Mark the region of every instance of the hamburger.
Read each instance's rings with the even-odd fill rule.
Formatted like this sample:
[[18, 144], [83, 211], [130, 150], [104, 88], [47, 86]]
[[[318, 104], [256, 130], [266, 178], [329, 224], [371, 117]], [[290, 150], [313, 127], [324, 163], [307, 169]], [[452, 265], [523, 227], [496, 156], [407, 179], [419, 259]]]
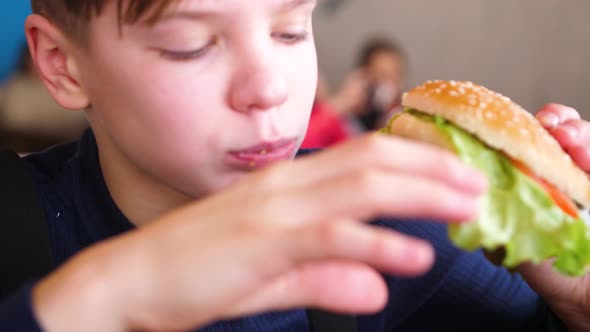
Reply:
[[472, 82], [440, 81], [429, 81], [404, 94], [402, 103], [404, 110], [392, 118], [382, 132], [435, 145], [453, 152], [464, 162], [481, 171], [488, 177], [489, 191], [481, 198], [479, 218], [472, 223], [449, 226], [449, 237], [456, 246], [469, 251], [482, 248], [491, 260], [512, 269], [525, 262], [539, 263], [548, 259], [554, 259], [554, 267], [563, 274], [574, 276], [585, 274], [590, 263], [590, 232], [582, 218], [585, 208], [590, 207], [590, 181], [586, 173], [579, 168], [563, 150], [558, 143], [531, 114], [508, 98]]

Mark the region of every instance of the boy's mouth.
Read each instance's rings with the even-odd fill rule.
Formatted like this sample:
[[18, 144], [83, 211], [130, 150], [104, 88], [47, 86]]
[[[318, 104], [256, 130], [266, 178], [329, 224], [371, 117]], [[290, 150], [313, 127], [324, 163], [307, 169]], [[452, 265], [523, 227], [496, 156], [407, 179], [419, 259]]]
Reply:
[[278, 161], [291, 159], [294, 156], [297, 145], [297, 139], [282, 139], [271, 142], [262, 142], [247, 148], [238, 150], [232, 150], [228, 152], [226, 160], [229, 165], [235, 168], [250, 170], [261, 168], [270, 164]]

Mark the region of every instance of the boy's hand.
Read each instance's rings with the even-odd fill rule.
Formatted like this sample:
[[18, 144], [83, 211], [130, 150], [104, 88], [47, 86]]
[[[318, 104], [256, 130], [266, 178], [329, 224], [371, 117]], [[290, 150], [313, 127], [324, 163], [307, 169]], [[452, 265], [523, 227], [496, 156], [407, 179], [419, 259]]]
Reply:
[[435, 258], [428, 243], [386, 229], [369, 226], [365, 222], [380, 215], [394, 215], [400, 217], [429, 217], [441, 220], [467, 220], [473, 218], [477, 210], [477, 198], [486, 188], [485, 178], [447, 153], [431, 147], [381, 135], [371, 135], [347, 143], [334, 149], [273, 166], [249, 177], [230, 189], [168, 214], [148, 226], [96, 246], [84, 252], [39, 284], [34, 291], [34, 304], [38, 316], [48, 331], [135, 330], [165, 331], [189, 329], [216, 320], [232, 318], [262, 311], [307, 307], [315, 307], [344, 312], [373, 312], [386, 304], [387, 288], [377, 271], [404, 276], [414, 276], [426, 273]]
[[590, 171], [590, 123], [581, 119], [580, 114], [573, 108], [558, 104], [548, 104], [537, 113], [537, 117], [545, 128], [554, 136], [564, 149], [580, 167], [586, 171]]
[[[521, 266], [519, 270], [533, 289], [539, 293], [552, 308], [564, 321], [572, 331], [590, 331], [590, 276], [571, 278], [564, 276], [553, 269], [551, 261], [540, 265], [526, 264]], [[557, 104], [550, 104], [543, 107], [536, 115], [540, 122], [556, 139], [579, 167], [590, 172], [590, 123], [581, 119], [579, 113], [573, 108]]]

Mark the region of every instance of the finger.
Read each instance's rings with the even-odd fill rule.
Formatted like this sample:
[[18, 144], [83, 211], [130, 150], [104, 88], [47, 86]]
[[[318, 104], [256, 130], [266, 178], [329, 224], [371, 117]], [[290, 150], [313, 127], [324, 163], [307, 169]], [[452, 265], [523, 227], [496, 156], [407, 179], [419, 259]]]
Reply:
[[535, 115], [536, 117], [539, 121], [546, 129], [550, 129], [558, 125], [559, 123], [559, 117], [555, 114], [553, 112], [547, 111], [541, 111]]
[[578, 120], [581, 118], [578, 112], [574, 108], [567, 106], [559, 104], [552, 103], [547, 105], [540, 109], [536, 116], [544, 127], [548, 128], [552, 128], [556, 126], [569, 120]]
[[269, 285], [251, 294], [238, 304], [236, 311], [239, 315], [249, 312], [256, 312], [266, 308], [285, 309], [306, 306], [346, 312], [371, 312], [382, 308], [387, 296], [386, 288], [381, 278], [374, 269], [405, 276], [422, 274], [433, 264], [433, 251], [426, 242], [408, 237], [383, 228], [372, 227], [358, 222], [343, 220], [300, 228], [287, 236], [287, 240], [276, 241], [276, 252], [283, 252], [285, 257], [291, 257], [287, 266], [294, 267], [286, 274], [281, 276]]
[[303, 264], [313, 261], [319, 261], [329, 259], [352, 261], [369, 265], [382, 272], [400, 276], [416, 276], [424, 274], [433, 265], [434, 255], [432, 247], [425, 241], [407, 236], [391, 230], [352, 221], [339, 220], [327, 223], [318, 224], [313, 227], [305, 227], [292, 234], [299, 240], [284, 243], [286, 250], [296, 261], [295, 265]]
[[432, 265], [434, 258], [433, 250], [428, 243], [386, 229], [348, 220], [341, 220], [327, 223], [310, 224], [288, 232], [275, 233], [269, 240], [272, 244], [273, 251], [268, 253], [268, 245], [261, 246], [262, 241], [248, 245], [249, 250], [237, 251], [235, 255], [247, 255], [237, 261], [251, 261], [251, 251], [264, 248], [267, 252], [258, 252], [264, 259], [250, 266], [256, 265], [259, 276], [254, 279], [267, 285], [253, 289], [245, 295], [228, 314], [233, 316], [260, 311], [271, 308], [275, 310], [306, 306], [310, 306], [339, 311], [356, 312], [367, 312], [380, 309], [384, 303], [387, 295], [386, 288], [376, 270], [403, 276], [415, 276], [425, 273]]
[[577, 146], [581, 146], [590, 147], [590, 123], [586, 121], [582, 120], [569, 120], [563, 123], [565, 126], [569, 126], [575, 129], [575, 133], [573, 139], [574, 140], [573, 145]]
[[590, 123], [582, 120], [569, 120], [557, 126], [556, 126], [549, 130], [553, 136], [560, 144], [563, 148], [567, 148], [575, 146], [590, 146]]
[[[554, 262], [554, 259], [552, 259], [538, 264], [528, 263], [521, 264], [517, 269], [532, 289], [533, 289], [545, 298], [548, 299], [556, 298], [559, 294], [560, 290], [559, 288], [566, 285], [569, 279], [560, 274], [553, 266]], [[560, 287], [549, 287], [543, 286], [548, 284], [559, 285]], [[575, 294], [575, 291], [570, 294]]]
[[562, 148], [566, 149], [570, 147], [575, 146], [577, 142], [577, 137], [579, 133], [578, 128], [566, 124], [562, 124], [549, 129], [549, 133], [555, 138]]
[[272, 282], [267, 286], [252, 293], [237, 303], [231, 311], [232, 318], [269, 310], [286, 310], [305, 307], [310, 308], [318, 308], [335, 312], [352, 313], [371, 313], [382, 309], [386, 302], [388, 296], [386, 287], [381, 276], [373, 269], [363, 264], [343, 261], [330, 261], [326, 262], [317, 262], [306, 264], [291, 271]]
[[[363, 171], [353, 175], [334, 179], [318, 184], [313, 184], [309, 187], [296, 189], [290, 194], [301, 199], [294, 219], [311, 221], [340, 219], [369, 220], [380, 216], [413, 217], [433, 218], [441, 221], [448, 220], [458, 221], [475, 219], [478, 208], [478, 196], [458, 191], [442, 183], [415, 176], [398, 175], [380, 171]], [[292, 200], [286, 200], [274, 208], [278, 208], [282, 211], [293, 209]], [[280, 211], [271, 211], [276, 213]]]
[[466, 165], [450, 152], [422, 143], [387, 136], [380, 134], [372, 134], [344, 145], [304, 158], [299, 162], [295, 163], [293, 173], [306, 175], [298, 177], [306, 184], [312, 183], [335, 177], [372, 168], [377, 168], [389, 171], [427, 177], [438, 180], [458, 189], [470, 193], [479, 193], [487, 188], [487, 179], [481, 173]]
[[587, 172], [590, 172], [590, 148], [583, 146], [575, 146], [568, 148], [567, 152], [571, 157], [576, 164], [582, 169]]

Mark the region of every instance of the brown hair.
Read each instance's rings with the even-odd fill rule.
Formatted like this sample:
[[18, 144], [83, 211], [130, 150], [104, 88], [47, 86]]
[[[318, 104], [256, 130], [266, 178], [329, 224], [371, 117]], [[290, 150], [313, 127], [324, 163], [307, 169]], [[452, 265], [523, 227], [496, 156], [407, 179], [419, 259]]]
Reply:
[[[114, 0], [31, 0], [31, 5], [33, 12], [44, 16], [55, 24], [66, 34], [75, 41], [85, 44], [87, 40], [86, 32], [88, 23], [96, 16], [100, 15], [105, 5], [109, 2]], [[118, 19], [119, 25], [126, 24], [133, 24], [142, 18], [146, 18], [148, 23], [154, 24], [162, 14], [174, 0], [117, 0]]]
[[388, 38], [382, 37], [374, 37], [366, 42], [361, 49], [358, 58], [358, 65], [362, 67], [366, 67], [372, 60], [374, 56], [378, 53], [385, 52], [399, 57], [403, 61], [407, 60], [406, 54], [401, 46], [394, 40]]

